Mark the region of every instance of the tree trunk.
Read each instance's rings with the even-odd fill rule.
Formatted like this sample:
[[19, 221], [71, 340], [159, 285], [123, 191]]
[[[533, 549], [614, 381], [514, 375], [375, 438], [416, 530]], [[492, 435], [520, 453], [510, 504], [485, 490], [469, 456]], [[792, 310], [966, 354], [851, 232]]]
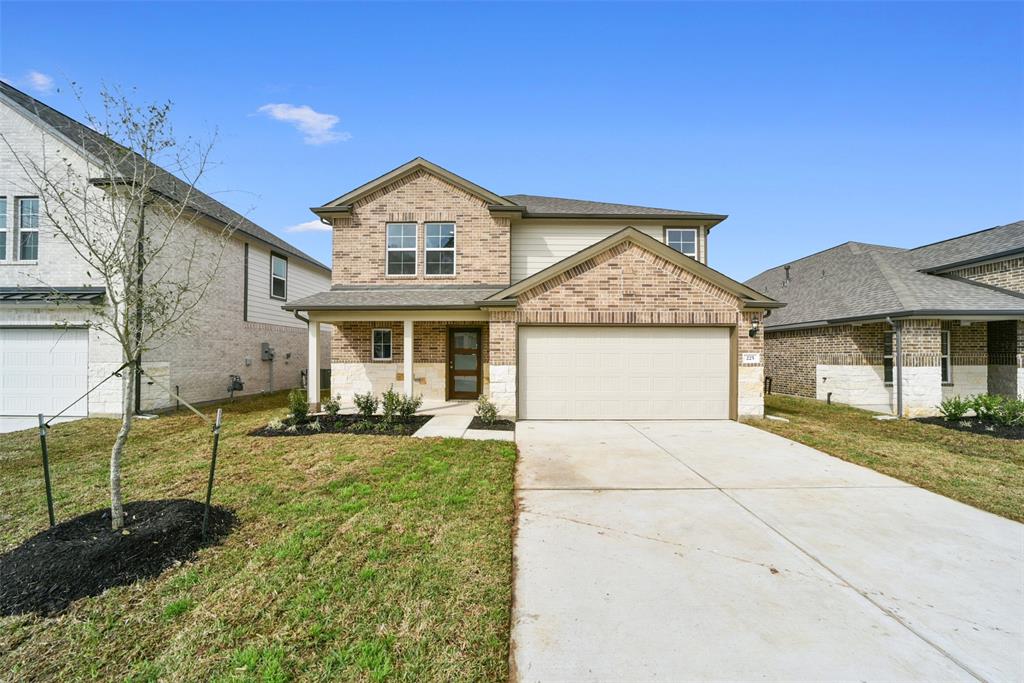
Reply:
[[110, 481], [112, 529], [116, 531], [122, 529], [124, 525], [124, 515], [121, 488], [121, 460], [122, 452], [132, 425], [134, 386], [134, 368], [130, 366], [122, 369], [122, 423], [117, 435], [111, 452], [110, 467]]

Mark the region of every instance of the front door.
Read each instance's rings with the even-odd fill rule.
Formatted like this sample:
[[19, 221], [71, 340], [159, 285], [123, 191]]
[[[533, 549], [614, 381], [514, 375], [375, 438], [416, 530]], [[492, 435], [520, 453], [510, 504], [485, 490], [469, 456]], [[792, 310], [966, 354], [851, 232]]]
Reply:
[[450, 328], [448, 340], [448, 370], [447, 393], [449, 399], [477, 399], [481, 392], [481, 330], [477, 328]]

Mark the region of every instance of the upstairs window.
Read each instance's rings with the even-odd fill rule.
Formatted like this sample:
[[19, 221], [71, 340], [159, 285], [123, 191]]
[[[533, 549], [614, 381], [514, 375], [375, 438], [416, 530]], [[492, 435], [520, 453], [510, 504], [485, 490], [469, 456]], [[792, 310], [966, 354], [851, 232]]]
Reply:
[[389, 223], [386, 227], [386, 245], [387, 253], [386, 274], [390, 276], [415, 276], [417, 271], [416, 265], [417, 251], [417, 225], [413, 223]]
[[455, 248], [456, 240], [454, 223], [426, 223], [425, 228], [425, 275], [453, 275], [455, 271]]
[[692, 258], [696, 259], [697, 255], [697, 230], [692, 228], [665, 228], [665, 240], [667, 245], [676, 250]]
[[287, 288], [288, 266], [287, 258], [279, 254], [271, 253], [271, 287], [270, 294], [271, 298], [283, 300], [287, 300]]
[[0, 197], [0, 261], [3, 261], [7, 260], [7, 246], [8, 242], [7, 235], [7, 199], [4, 197]]
[[39, 199], [35, 197], [23, 197], [16, 200], [17, 204], [16, 216], [17, 220], [18, 248], [17, 259], [23, 261], [38, 261], [38, 253]]

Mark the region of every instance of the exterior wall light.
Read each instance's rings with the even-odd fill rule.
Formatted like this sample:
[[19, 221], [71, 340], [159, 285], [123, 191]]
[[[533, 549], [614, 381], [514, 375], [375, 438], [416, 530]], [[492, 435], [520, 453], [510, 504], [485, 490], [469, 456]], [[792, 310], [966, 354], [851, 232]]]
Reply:
[[751, 327], [749, 331], [749, 336], [752, 338], [757, 336], [760, 324], [759, 316], [755, 315], [752, 319]]

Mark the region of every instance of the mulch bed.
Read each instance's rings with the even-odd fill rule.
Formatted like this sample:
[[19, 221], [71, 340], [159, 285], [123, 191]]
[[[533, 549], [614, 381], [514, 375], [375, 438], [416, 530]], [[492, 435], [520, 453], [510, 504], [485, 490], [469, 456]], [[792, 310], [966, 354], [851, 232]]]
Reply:
[[0, 616], [34, 613], [41, 616], [53, 616], [65, 611], [76, 599], [98, 595], [112, 587], [130, 584], [142, 579], [155, 577], [174, 564], [193, 559], [200, 548], [216, 543], [230, 532], [235, 523], [235, 514], [226, 508], [211, 506], [208, 538], [204, 541], [201, 533], [204, 504], [191, 500], [173, 499], [131, 502], [125, 505], [125, 533], [112, 531], [108, 507], [63, 522], [32, 537], [0, 557]]
[[1024, 427], [1018, 426], [1004, 426], [982, 421], [972, 417], [966, 417], [959, 420], [947, 421], [942, 417], [915, 418], [915, 421], [939, 426], [954, 430], [1005, 439], [1016, 440], [1024, 439]]
[[468, 429], [479, 430], [510, 431], [515, 431], [515, 422], [510, 420], [500, 419], [489, 425], [484, 423], [479, 416], [475, 416], [472, 420]]
[[358, 415], [346, 415], [328, 416], [315, 417], [311, 422], [319, 421], [321, 429], [317, 430], [310, 427], [310, 422], [296, 426], [294, 430], [287, 426], [280, 429], [272, 429], [266, 426], [249, 432], [250, 436], [276, 437], [281, 436], [304, 436], [327, 433], [371, 434], [380, 435], [407, 436], [414, 433], [434, 416], [428, 415], [415, 415], [403, 421], [397, 421], [386, 427], [382, 423], [381, 417], [377, 415], [373, 416], [368, 420]]

